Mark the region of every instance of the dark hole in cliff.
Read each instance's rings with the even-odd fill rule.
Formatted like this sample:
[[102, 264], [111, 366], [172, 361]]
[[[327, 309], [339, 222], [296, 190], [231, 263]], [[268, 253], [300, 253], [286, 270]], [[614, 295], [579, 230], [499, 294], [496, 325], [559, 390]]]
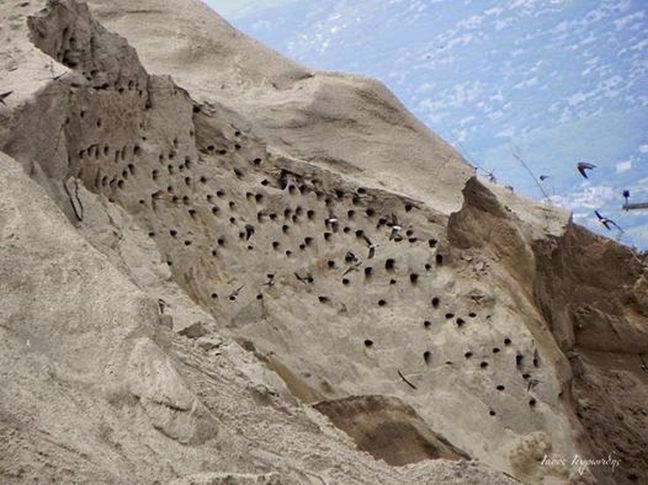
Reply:
[[496, 416], [496, 412], [494, 410], [490, 410], [489, 413], [490, 416]]
[[375, 213], [375, 211], [372, 207], [366, 209], [366, 214], [368, 217], [372, 217]]
[[528, 403], [531, 408], [532, 406], [532, 408], [536, 406], [536, 400], [535, 398], [531, 398]]
[[504, 344], [507, 346], [511, 344], [512, 342], [510, 338], [505, 338], [504, 340]]
[[450, 319], [454, 318], [454, 314], [452, 313], [446, 313], [445, 316], [446, 319]]
[[465, 322], [466, 321], [461, 318], [457, 318], [456, 321], [456, 323], [458, 327], [462, 327], [465, 323]]
[[361, 194], [365, 194], [366, 193], [366, 189], [361, 187], [357, 189], [357, 193]]
[[426, 364], [428, 364], [431, 358], [431, 352], [428, 350], [427, 350], [423, 353], [423, 357]]
[[177, 231], [175, 230], [170, 230], [169, 232], [172, 237], [176, 237], [177, 233]]
[[425, 267], [426, 271], [430, 271], [432, 267], [429, 263], [426, 263], [424, 267]]
[[385, 263], [385, 269], [389, 271], [394, 269], [395, 265], [395, 260], [391, 258], [388, 258]]
[[410, 274], [410, 280], [412, 284], [416, 284], [418, 280], [418, 275], [419, 274], [414, 273]]
[[319, 296], [318, 299], [320, 303], [325, 303], [329, 302], [329, 298], [325, 296]]
[[478, 315], [474, 312], [470, 312], [469, 315], [470, 318], [474, 318]]
[[365, 277], [370, 277], [372, 274], [373, 268], [371, 267], [366, 267], [364, 270]]
[[413, 207], [412, 204], [407, 203], [406, 205], [405, 203], [405, 210], [406, 212], [410, 212], [411, 211]]
[[308, 210], [307, 213], [307, 217], [310, 221], [311, 220], [313, 219], [315, 215], [315, 211], [313, 210]]
[[286, 250], [285, 253], [286, 256], [289, 257], [292, 255], [292, 251], [290, 250]]
[[488, 367], [489, 364], [487, 362], [483, 361], [480, 364], [480, 368], [484, 369]]
[[438, 308], [438, 307], [440, 303], [440, 299], [437, 297], [433, 297], [431, 301], [431, 303], [434, 308]]
[[498, 391], [503, 391], [505, 390], [505, 386], [503, 385], [497, 385], [496, 388]]
[[527, 380], [528, 379], [532, 376], [528, 373], [523, 373], [522, 375], [523, 379]]
[[500, 351], [501, 350], [497, 347], [494, 347], [492, 350], [493, 353], [499, 353]]
[[217, 293], [211, 293], [210, 297], [213, 299], [217, 299], [218, 297]]
[[473, 354], [473, 353], [469, 351], [465, 353], [464, 356], [467, 359], [471, 358]]
[[343, 278], [342, 281], [343, 285], [348, 285], [350, 282], [350, 280], [346, 278]]
[[395, 285], [397, 282], [397, 280], [395, 279], [390, 279], [389, 284], [391, 285]]
[[431, 326], [431, 322], [427, 320], [423, 322], [425, 328], [429, 328]]
[[378, 305], [381, 306], [381, 307], [386, 305], [387, 304], [386, 300], [382, 299], [378, 301]]
[[328, 260], [327, 263], [328, 268], [332, 269], [335, 268], [335, 261], [333, 260]]
[[364, 340], [364, 345], [367, 347], [371, 347], [373, 345], [373, 341], [369, 339], [365, 339], [367, 340]]
[[436, 257], [436, 263], [442, 266], [444, 259], [443, 255], [439, 254], [437, 254]]

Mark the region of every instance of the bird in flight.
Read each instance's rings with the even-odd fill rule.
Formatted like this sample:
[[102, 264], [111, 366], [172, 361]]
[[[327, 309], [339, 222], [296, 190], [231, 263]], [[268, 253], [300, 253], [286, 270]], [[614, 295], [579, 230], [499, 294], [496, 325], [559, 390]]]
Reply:
[[617, 223], [610, 219], [601, 215], [598, 211], [599, 210], [594, 211], [598, 219], [608, 230], [612, 230], [612, 226], [616, 227], [619, 231], [624, 232], [621, 228]]
[[365, 241], [369, 250], [368, 257], [368, 259], [372, 259], [375, 255], [376, 247], [377, 249], [377, 244], [373, 243], [366, 235], [363, 235], [363, 238]]
[[588, 179], [587, 170], [592, 170], [597, 167], [596, 166], [596, 165], [586, 162], [579, 162], [577, 165], [577, 169], [580, 173], [585, 179]]
[[13, 91], [10, 91], [0, 94], [0, 104], [6, 105], [4, 101], [7, 97], [13, 93]]
[[547, 175], [540, 175], [539, 177], [540, 181], [544, 181], [550, 177]]

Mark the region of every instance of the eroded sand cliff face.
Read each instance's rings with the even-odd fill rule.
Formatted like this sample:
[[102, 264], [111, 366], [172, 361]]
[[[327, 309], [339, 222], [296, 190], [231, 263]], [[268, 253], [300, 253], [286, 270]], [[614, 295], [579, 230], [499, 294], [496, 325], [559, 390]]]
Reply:
[[[121, 1], [79, 3], [2, 1], [1, 24], [7, 43], [1, 59], [1, 90], [14, 90], [0, 109], [2, 265], [0, 323], [4, 341], [0, 432], [5, 436], [0, 467], [4, 482], [54, 479], [68, 482], [281, 483], [508, 483], [512, 476], [527, 483], [633, 483], [646, 479], [646, 354], [648, 347], [648, 273], [642, 256], [572, 225], [568, 214], [536, 205], [479, 179], [450, 147], [422, 126], [380, 84], [367, 79], [305, 70], [247, 39], [197, 2]], [[613, 450], [622, 462], [614, 473], [602, 466], [580, 475], [573, 467], [540, 465], [543, 455], [606, 457]]]

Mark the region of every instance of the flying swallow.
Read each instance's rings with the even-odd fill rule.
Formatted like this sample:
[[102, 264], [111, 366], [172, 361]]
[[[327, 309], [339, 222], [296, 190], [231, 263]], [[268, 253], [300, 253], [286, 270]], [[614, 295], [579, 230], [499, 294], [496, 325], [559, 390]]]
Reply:
[[6, 105], [4, 101], [7, 97], [13, 93], [13, 91], [10, 91], [0, 94], [0, 104], [7, 106]]
[[605, 226], [607, 230], [612, 230], [611, 226], [612, 226], [616, 227], [619, 231], [624, 232], [621, 228], [617, 223], [610, 219], [601, 215], [596, 209], [595, 211], [594, 211], [599, 221]]
[[244, 285], [242, 285], [231, 293], [228, 297], [230, 301], [235, 301], [239, 293], [244, 287]]
[[588, 179], [588, 176], [586, 170], [592, 170], [597, 167], [596, 166], [596, 165], [586, 162], [579, 162], [577, 165], [577, 169], [580, 173], [585, 179]]

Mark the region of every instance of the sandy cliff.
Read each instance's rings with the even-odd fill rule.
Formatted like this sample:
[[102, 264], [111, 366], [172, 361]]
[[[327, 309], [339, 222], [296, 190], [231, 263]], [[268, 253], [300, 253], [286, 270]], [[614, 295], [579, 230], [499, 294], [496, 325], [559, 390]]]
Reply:
[[[5, 46], [0, 54], [0, 91], [13, 91], [0, 108], [0, 296], [0, 331], [3, 337], [0, 413], [0, 474], [7, 483], [55, 480], [70, 483], [507, 483], [638, 483], [648, 479], [645, 452], [648, 436], [648, 267], [645, 257], [573, 225], [568, 214], [532, 203], [473, 176], [472, 169], [446, 144], [410, 115], [382, 85], [365, 78], [313, 71], [291, 63], [239, 33], [197, 1], [92, 1], [0, 1], [0, 24]], [[541, 465], [544, 455], [604, 457], [613, 451], [621, 462], [619, 468], [593, 467], [581, 474], [570, 465]]]

